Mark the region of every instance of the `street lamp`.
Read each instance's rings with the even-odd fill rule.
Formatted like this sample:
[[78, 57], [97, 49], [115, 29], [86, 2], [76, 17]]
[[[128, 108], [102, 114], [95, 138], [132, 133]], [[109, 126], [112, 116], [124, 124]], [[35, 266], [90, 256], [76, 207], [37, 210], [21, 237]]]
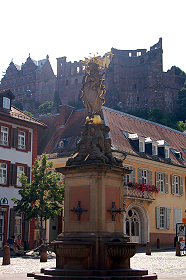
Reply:
[[0, 199], [0, 211], [2, 211], [2, 207], [1, 204], [8, 204], [8, 199], [4, 197]]

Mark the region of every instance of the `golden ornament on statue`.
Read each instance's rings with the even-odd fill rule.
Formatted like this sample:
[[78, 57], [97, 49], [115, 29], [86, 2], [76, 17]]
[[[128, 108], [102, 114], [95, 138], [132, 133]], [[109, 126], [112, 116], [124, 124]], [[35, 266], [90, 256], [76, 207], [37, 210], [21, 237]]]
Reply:
[[86, 121], [86, 123], [91, 124], [97, 124], [95, 125], [99, 124], [103, 124], [101, 123], [103, 122], [100, 116], [98, 115], [94, 115], [94, 116], [90, 118], [87, 116]]

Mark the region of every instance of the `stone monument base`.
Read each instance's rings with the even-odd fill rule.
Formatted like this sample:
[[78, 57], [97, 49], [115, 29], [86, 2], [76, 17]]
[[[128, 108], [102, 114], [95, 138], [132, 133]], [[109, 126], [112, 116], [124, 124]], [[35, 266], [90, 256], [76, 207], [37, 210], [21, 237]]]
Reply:
[[134, 280], [147, 279], [152, 280], [157, 279], [157, 275], [156, 274], [150, 275], [148, 275], [148, 270], [135, 270], [131, 269], [125, 270], [73, 270], [73, 271], [54, 268], [50, 268], [52, 269], [41, 269], [41, 274], [29, 275], [37, 279], [41, 280], [44, 279], [67, 280], [75, 280], [73, 279], [80, 280], [84, 279], [93, 280], [93, 279], [100, 280], [109, 280], [113, 279], [122, 280]]

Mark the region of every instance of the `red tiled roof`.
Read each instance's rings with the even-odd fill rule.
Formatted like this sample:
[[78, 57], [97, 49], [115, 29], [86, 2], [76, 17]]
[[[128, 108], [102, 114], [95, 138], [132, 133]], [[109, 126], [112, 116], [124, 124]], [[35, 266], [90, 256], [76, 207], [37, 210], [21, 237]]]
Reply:
[[[113, 145], [116, 150], [127, 152], [129, 154], [141, 157], [145, 157], [151, 159], [178, 165], [186, 167], [186, 155], [182, 149], [182, 148], [186, 148], [186, 135], [183, 133], [159, 124], [144, 120], [128, 114], [103, 107], [103, 112], [104, 116], [105, 124], [109, 126], [110, 130], [110, 135]], [[81, 135], [81, 126], [85, 123], [85, 119], [87, 115], [87, 110], [77, 110], [72, 112], [65, 126], [60, 127], [60, 114], [53, 116], [49, 116], [41, 119], [46, 125], [47, 123], [48, 128], [39, 132], [38, 141], [38, 154], [42, 154], [44, 151], [48, 154], [54, 153], [61, 157], [69, 155], [75, 150], [72, 147], [77, 137]], [[170, 148], [174, 149], [182, 153], [183, 160], [177, 159], [172, 152], [170, 154], [171, 160], [162, 159], [154, 156], [149, 156], [144, 153], [140, 153], [135, 150], [132, 146], [130, 142], [121, 131], [125, 131], [129, 133], [136, 133], [143, 137], [149, 137], [154, 140], [165, 140], [170, 146]], [[66, 149], [54, 149], [59, 139], [69, 138], [71, 137], [70, 143]]]
[[17, 108], [13, 106], [11, 106], [11, 110], [3, 109], [5, 108], [0, 107], [0, 116], [4, 116], [9, 118], [18, 119], [19, 121], [23, 121], [29, 123], [31, 123], [38, 126], [45, 127], [46, 127], [46, 124], [42, 123], [42, 122], [30, 116]]
[[[183, 133], [165, 126], [133, 116], [104, 107], [103, 109], [104, 115], [106, 122], [110, 129], [110, 134], [114, 147], [118, 150], [127, 152], [127, 153], [139, 156], [143, 155], [134, 150], [129, 142], [122, 132], [125, 131], [131, 133], [136, 133], [143, 137], [149, 137], [154, 140], [165, 140], [170, 146], [170, 148], [174, 149], [182, 153], [183, 160], [178, 160], [171, 151], [171, 162], [182, 166], [186, 166], [186, 155], [182, 149], [182, 148], [186, 148], [186, 135]], [[154, 159], [153, 155], [151, 158]]]

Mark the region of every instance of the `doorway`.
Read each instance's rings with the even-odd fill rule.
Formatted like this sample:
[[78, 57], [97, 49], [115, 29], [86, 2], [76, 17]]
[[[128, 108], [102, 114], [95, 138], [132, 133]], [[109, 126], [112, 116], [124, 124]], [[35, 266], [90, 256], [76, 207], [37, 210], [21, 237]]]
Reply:
[[0, 247], [3, 247], [3, 243], [4, 231], [4, 220], [3, 211], [0, 211]]
[[136, 210], [135, 209], [131, 209], [127, 212], [126, 219], [126, 233], [129, 237], [130, 235], [130, 241], [132, 242], [136, 242], [141, 243], [140, 241], [141, 233], [140, 218]]

